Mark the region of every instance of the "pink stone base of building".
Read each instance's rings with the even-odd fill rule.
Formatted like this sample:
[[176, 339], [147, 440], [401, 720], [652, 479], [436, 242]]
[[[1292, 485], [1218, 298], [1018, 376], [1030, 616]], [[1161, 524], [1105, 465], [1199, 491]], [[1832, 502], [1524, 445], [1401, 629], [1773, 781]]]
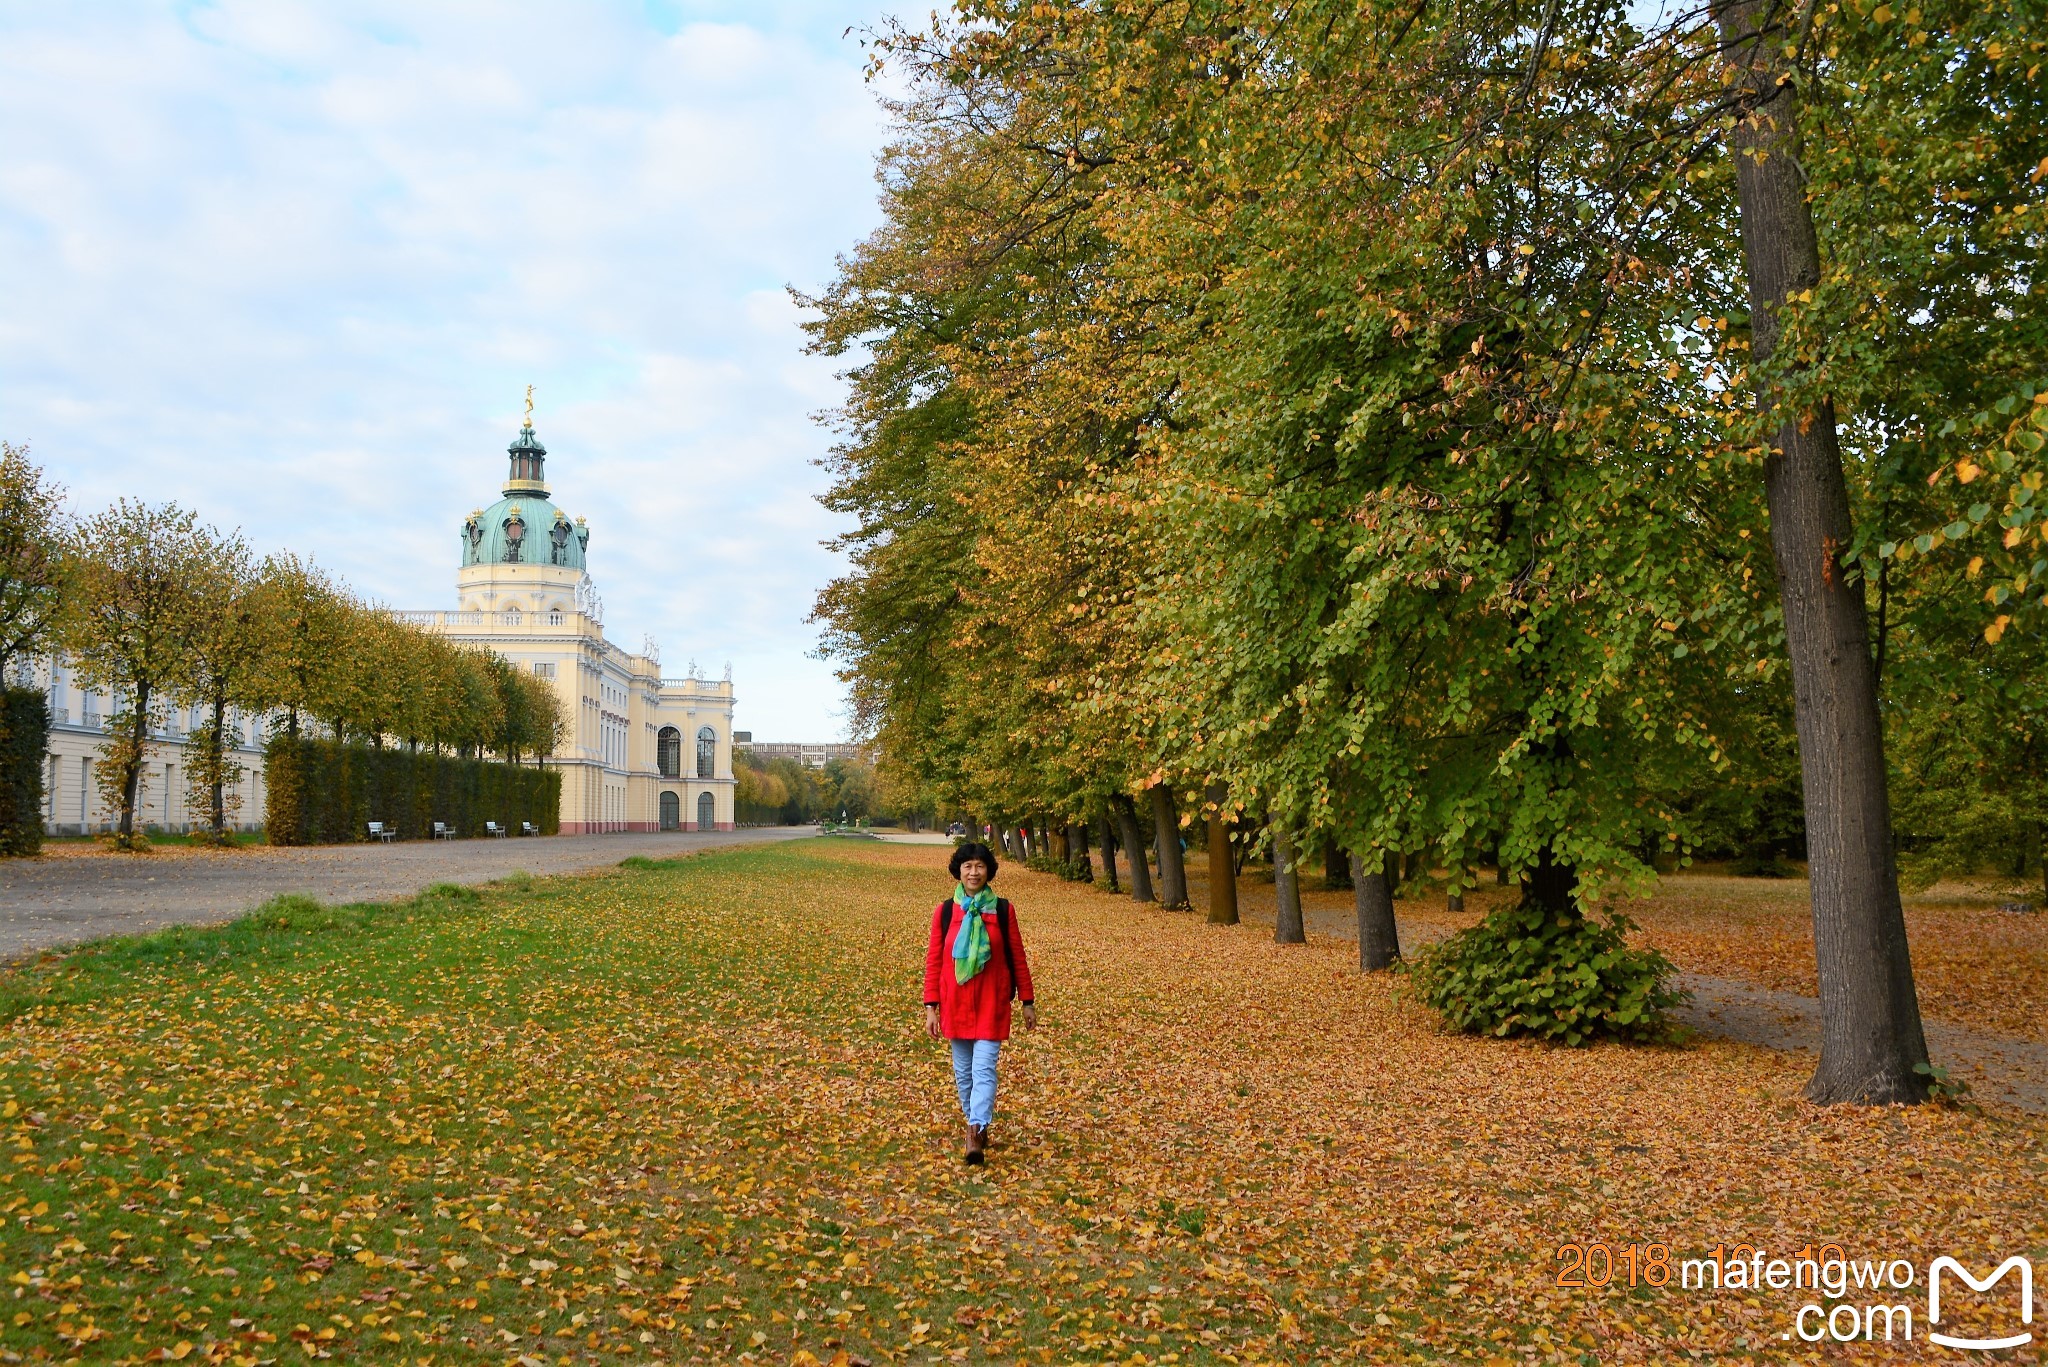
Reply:
[[[657, 822], [592, 822], [562, 821], [559, 832], [564, 836], [612, 833], [657, 833], [661, 829]], [[737, 828], [733, 822], [719, 822], [710, 827], [702, 827], [693, 822], [683, 822], [678, 829], [684, 832], [692, 832], [700, 830], [732, 831]]]

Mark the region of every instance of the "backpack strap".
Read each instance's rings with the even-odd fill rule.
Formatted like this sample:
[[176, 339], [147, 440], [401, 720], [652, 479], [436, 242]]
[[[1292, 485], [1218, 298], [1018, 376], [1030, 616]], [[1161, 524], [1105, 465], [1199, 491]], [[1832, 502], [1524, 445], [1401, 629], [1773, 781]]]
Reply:
[[1010, 979], [1012, 1001], [1018, 997], [1018, 982], [1008, 928], [1008, 919], [1011, 908], [1007, 900], [999, 898], [997, 904], [997, 929], [1002, 941], [1006, 966]]

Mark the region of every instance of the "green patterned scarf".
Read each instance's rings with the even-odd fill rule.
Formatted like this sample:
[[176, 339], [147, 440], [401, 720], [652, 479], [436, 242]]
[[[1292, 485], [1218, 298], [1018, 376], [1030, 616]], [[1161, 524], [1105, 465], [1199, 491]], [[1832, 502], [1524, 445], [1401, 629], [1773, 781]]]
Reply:
[[964, 985], [984, 969], [992, 956], [991, 941], [982, 915], [995, 907], [996, 899], [991, 888], [986, 885], [970, 897], [962, 885], [957, 884], [953, 900], [961, 915], [961, 921], [951, 949], [956, 982]]

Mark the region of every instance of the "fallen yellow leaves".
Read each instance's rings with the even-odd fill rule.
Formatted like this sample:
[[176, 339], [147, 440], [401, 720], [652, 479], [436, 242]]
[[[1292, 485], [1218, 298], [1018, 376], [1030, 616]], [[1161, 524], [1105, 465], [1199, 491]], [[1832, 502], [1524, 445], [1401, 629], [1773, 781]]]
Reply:
[[1217, 927], [1020, 871], [1003, 872], [1041, 979], [1045, 1027], [1008, 1047], [990, 1168], [971, 1174], [957, 1162], [951, 1077], [918, 1026], [915, 987], [930, 903], [943, 891], [929, 850], [808, 844], [492, 893], [480, 906], [308, 941], [273, 955], [139, 967], [119, 997], [36, 1012], [0, 1034], [0, 1109], [12, 1161], [0, 1176], [0, 1266], [18, 1309], [9, 1344], [118, 1360], [239, 1359], [472, 1362], [1112, 1362], [1532, 1361], [1803, 1360], [1780, 1298], [1557, 1286], [1555, 1252], [1564, 1242], [1663, 1242], [1686, 1255], [1737, 1240], [1780, 1249], [1829, 1238], [1871, 1257], [2039, 1247], [2047, 1234], [2040, 1125], [1992, 1113], [1819, 1111], [1798, 1100], [1802, 1063], [1738, 1046], [1565, 1052], [1444, 1035], [1385, 978], [1360, 978], [1341, 944], [1278, 948], [1259, 926]]

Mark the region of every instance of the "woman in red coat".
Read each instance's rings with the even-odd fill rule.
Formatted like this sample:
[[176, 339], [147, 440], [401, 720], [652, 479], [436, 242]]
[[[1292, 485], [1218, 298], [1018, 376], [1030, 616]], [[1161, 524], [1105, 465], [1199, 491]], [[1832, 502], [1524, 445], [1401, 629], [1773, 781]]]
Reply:
[[1012, 906], [989, 888], [999, 864], [988, 846], [971, 841], [955, 849], [949, 868], [957, 880], [955, 893], [934, 910], [927, 955], [924, 990], [926, 1032], [934, 1039], [950, 1039], [957, 1092], [967, 1125], [966, 1163], [981, 1164], [994, 1109], [1000, 1043], [1010, 1036], [1012, 998], [1021, 998], [1024, 1028], [1034, 1030], [1037, 1024], [1030, 967]]

